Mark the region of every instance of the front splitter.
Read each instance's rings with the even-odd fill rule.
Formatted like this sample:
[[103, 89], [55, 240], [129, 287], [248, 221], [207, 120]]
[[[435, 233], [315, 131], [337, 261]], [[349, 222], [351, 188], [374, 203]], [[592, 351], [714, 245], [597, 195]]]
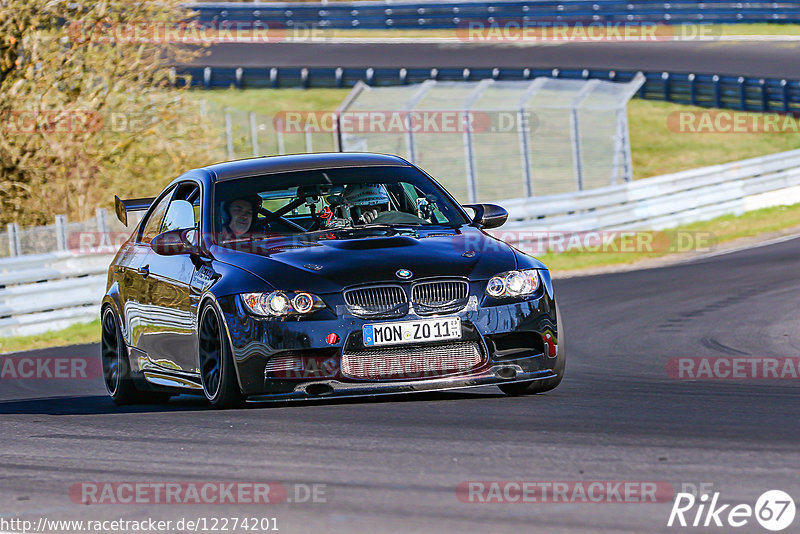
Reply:
[[526, 373], [517, 365], [494, 366], [478, 374], [444, 378], [407, 381], [346, 382], [332, 380], [305, 382], [297, 385], [292, 392], [249, 396], [247, 401], [252, 403], [306, 400], [317, 400], [331, 398], [364, 397], [441, 391], [542, 380], [557, 377], [556, 373], [549, 369]]

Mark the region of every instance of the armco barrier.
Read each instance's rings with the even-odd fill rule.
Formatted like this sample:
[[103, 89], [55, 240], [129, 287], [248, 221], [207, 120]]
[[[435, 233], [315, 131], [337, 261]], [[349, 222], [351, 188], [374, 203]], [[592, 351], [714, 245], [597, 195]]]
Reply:
[[641, 0], [544, 0], [529, 2], [512, 1], [374, 2], [276, 3], [247, 2], [195, 3], [188, 6], [198, 12], [201, 21], [259, 21], [285, 27], [312, 27], [347, 29], [458, 28], [470, 21], [489, 23], [496, 21], [562, 22], [567, 23], [610, 22], [651, 22], [672, 24], [687, 23], [800, 23], [800, 2], [705, 0], [701, 2], [684, 2]]
[[[511, 230], [524, 243], [524, 232], [583, 232], [597, 230], [656, 230], [770, 206], [800, 203], [800, 149], [767, 156], [639, 180], [623, 184], [574, 193], [498, 201], [510, 212], [509, 221], [499, 230]], [[0, 259], [0, 328], [0, 336], [31, 334], [63, 327], [75, 322], [91, 320], [99, 316], [99, 306], [105, 287], [107, 267], [112, 257], [108, 255], [78, 255], [68, 252], [49, 253]]]
[[[428, 79], [447, 81], [471, 81], [485, 79], [508, 80], [524, 80], [542, 76], [577, 79], [600, 79], [624, 82], [630, 81], [638, 72], [588, 69], [474, 68], [445, 68], [415, 69], [395, 68], [275, 67], [253, 68], [231, 67], [181, 67], [180, 72], [192, 75], [192, 84], [207, 88], [270, 88], [293, 87], [303, 88], [326, 87], [353, 87], [359, 80], [371, 86], [403, 85], [422, 82]], [[637, 94], [641, 98], [701, 106], [763, 112], [800, 113], [800, 80], [772, 79], [651, 71], [644, 73], [646, 80]]]
[[509, 212], [509, 219], [503, 229], [547, 231], [577, 231], [643, 229], [663, 229], [730, 214], [740, 214], [750, 210], [773, 206], [800, 203], [800, 149], [782, 153], [696, 169], [576, 193], [499, 201]]
[[28, 335], [65, 327], [73, 323], [90, 321], [99, 317], [99, 305], [105, 290], [108, 266], [113, 256], [107, 255], [80, 255], [65, 251], [45, 254], [29, 255], [0, 259], [0, 336]]

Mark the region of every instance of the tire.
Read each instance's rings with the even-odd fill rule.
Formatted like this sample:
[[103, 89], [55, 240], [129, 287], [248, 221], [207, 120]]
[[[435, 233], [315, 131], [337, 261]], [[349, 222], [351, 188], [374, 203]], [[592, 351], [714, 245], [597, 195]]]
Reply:
[[155, 404], [167, 402], [171, 395], [167, 393], [143, 391], [138, 390], [131, 375], [129, 362], [126, 347], [116, 315], [111, 307], [107, 306], [103, 311], [102, 318], [101, 351], [101, 361], [103, 370], [104, 384], [109, 395], [117, 405], [145, 404]]
[[245, 398], [240, 389], [236, 375], [230, 345], [227, 340], [221, 318], [214, 305], [208, 304], [202, 309], [198, 326], [198, 364], [204, 394], [214, 408], [220, 409], [242, 407], [245, 403]]
[[498, 385], [501, 391], [509, 396], [515, 396], [528, 395], [542, 393], [549, 391], [557, 387], [563, 379], [566, 359], [566, 352], [564, 330], [564, 326], [561, 316], [559, 307], [557, 305], [556, 312], [558, 335], [558, 351], [557, 360], [553, 370], [557, 375], [546, 379], [522, 382], [503, 384]]

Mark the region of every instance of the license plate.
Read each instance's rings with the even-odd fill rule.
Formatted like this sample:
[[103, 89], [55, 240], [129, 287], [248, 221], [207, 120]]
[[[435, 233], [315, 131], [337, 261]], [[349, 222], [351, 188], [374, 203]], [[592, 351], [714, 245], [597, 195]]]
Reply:
[[370, 346], [417, 343], [456, 339], [461, 339], [461, 325], [459, 317], [448, 317], [448, 318], [373, 324], [364, 325], [362, 331], [365, 346]]

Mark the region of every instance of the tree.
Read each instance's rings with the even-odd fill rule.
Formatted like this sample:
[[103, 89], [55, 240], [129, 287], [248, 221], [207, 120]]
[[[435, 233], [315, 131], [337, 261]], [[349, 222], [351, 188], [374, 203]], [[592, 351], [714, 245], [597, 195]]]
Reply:
[[0, 0], [0, 224], [14, 221], [24, 224], [51, 224], [54, 214], [65, 213], [74, 221], [92, 216], [97, 206], [110, 206], [113, 196], [146, 196], [160, 191], [167, 182], [189, 168], [214, 161], [210, 129], [200, 112], [200, 102], [188, 89], [188, 80], [175, 74], [170, 64], [187, 62], [201, 52], [197, 47], [191, 49], [181, 44], [169, 30], [184, 26], [189, 12], [176, 0], [130, 2], [119, 0], [80, 3], [62, 0]]

